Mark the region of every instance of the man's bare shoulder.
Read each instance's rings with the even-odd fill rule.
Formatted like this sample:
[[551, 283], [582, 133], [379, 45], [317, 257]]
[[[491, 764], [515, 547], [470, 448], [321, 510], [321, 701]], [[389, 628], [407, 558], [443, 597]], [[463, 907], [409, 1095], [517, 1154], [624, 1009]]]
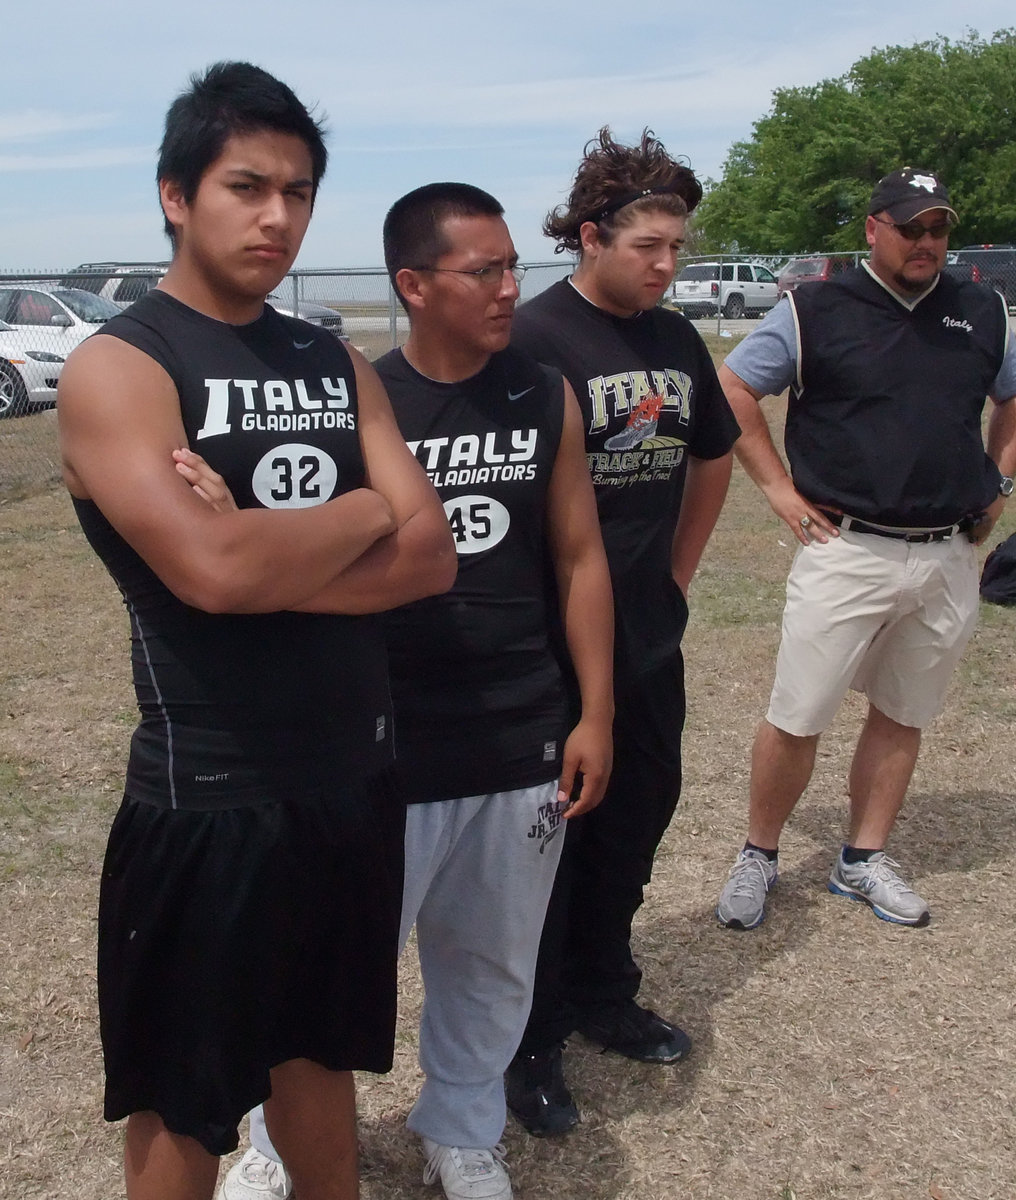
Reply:
[[81, 418], [96, 421], [121, 419], [125, 404], [136, 410], [139, 395], [178, 402], [176, 387], [165, 368], [143, 351], [117, 337], [98, 333], [79, 345], [68, 357], [58, 383], [58, 418], [63, 431], [69, 422]]
[[106, 471], [111, 460], [119, 461], [119, 471], [128, 472], [128, 461], [136, 463], [148, 453], [155, 459], [184, 443], [177, 390], [167, 371], [144, 352], [118, 338], [99, 333], [82, 343], [68, 358], [59, 379], [57, 412], [65, 481], [72, 494], [80, 498], [94, 497], [93, 482]]

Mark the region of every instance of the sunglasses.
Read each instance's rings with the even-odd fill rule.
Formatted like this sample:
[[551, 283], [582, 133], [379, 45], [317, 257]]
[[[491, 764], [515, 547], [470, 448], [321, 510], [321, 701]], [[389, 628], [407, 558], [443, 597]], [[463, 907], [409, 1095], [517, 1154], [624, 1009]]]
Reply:
[[924, 235], [929, 235], [937, 241], [947, 237], [954, 226], [951, 221], [944, 221], [928, 227], [916, 220], [901, 224], [875, 218], [877, 222], [892, 228], [903, 238], [912, 242], [918, 242]]

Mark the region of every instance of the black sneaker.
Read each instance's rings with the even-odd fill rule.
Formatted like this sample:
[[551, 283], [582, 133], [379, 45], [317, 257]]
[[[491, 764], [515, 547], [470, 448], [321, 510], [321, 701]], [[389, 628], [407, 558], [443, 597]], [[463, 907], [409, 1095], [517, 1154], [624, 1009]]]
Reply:
[[579, 1123], [580, 1117], [564, 1079], [562, 1060], [563, 1043], [547, 1051], [531, 1055], [517, 1054], [510, 1063], [505, 1075], [507, 1108], [529, 1134], [539, 1137], [563, 1135]]
[[691, 1040], [684, 1031], [660, 1017], [654, 1012], [641, 1007], [632, 1000], [590, 1010], [579, 1022], [578, 1030], [583, 1036], [609, 1050], [636, 1061], [662, 1064], [673, 1063], [685, 1058], [691, 1050]]

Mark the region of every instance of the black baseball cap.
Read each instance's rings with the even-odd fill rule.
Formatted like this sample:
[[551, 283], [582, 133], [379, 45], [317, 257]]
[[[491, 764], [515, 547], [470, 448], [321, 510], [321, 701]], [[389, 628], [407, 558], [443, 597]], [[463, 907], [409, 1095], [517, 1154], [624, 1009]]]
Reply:
[[949, 213], [953, 222], [958, 221], [957, 214], [950, 204], [948, 190], [933, 172], [907, 166], [884, 176], [877, 184], [872, 194], [868, 209], [868, 216], [886, 211], [893, 222], [903, 224], [930, 210], [943, 209]]

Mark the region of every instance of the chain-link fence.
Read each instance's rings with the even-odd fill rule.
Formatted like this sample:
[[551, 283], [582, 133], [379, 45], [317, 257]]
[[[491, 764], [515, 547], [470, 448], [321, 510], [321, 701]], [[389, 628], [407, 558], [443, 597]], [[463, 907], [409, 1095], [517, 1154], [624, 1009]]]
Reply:
[[[88, 263], [68, 271], [0, 271], [0, 500], [45, 486], [60, 477], [55, 415], [56, 383], [65, 358], [75, 346], [160, 281], [167, 262], [121, 263]], [[701, 330], [732, 338], [745, 333], [787, 291], [806, 281], [828, 279], [861, 261], [862, 253], [828, 254], [683, 257], [664, 302], [682, 310]], [[297, 271], [285, 278], [271, 299], [278, 310], [297, 315], [347, 339], [372, 361], [407, 338], [409, 325], [384, 272], [379, 269]], [[1016, 305], [1016, 248], [987, 247], [950, 252], [949, 273], [992, 284]], [[529, 264], [520, 288], [523, 303], [572, 271], [574, 262], [564, 257], [554, 261]]]
[[949, 253], [946, 270], [957, 278], [989, 285], [1005, 297], [1010, 313], [1016, 308], [1016, 245], [985, 245], [965, 247]]
[[[79, 342], [100, 327], [94, 296], [58, 289], [58, 274], [22, 273], [16, 279], [0, 275], [0, 499], [6, 499], [46, 485], [59, 477], [59, 458], [54, 411], [57, 380], [66, 357]], [[114, 305], [104, 318], [119, 310]]]
[[[73, 348], [156, 284], [169, 266], [166, 262], [124, 263], [88, 263], [69, 271], [0, 271], [0, 499], [8, 499], [46, 486], [60, 478], [55, 409], [57, 381], [64, 361]], [[409, 325], [383, 270], [377, 269], [295, 271], [281, 283], [271, 301], [280, 311], [301, 317], [344, 337], [372, 360], [406, 340]], [[524, 301], [572, 271], [573, 262], [564, 259], [555, 262], [530, 264], [520, 290]]]
[[669, 302], [691, 319], [700, 321], [699, 329], [713, 329], [720, 336], [743, 335], [752, 327], [745, 322], [764, 316], [785, 292], [807, 281], [828, 279], [855, 265], [866, 255], [857, 253], [758, 256], [732, 255], [683, 256], [669, 293]]

